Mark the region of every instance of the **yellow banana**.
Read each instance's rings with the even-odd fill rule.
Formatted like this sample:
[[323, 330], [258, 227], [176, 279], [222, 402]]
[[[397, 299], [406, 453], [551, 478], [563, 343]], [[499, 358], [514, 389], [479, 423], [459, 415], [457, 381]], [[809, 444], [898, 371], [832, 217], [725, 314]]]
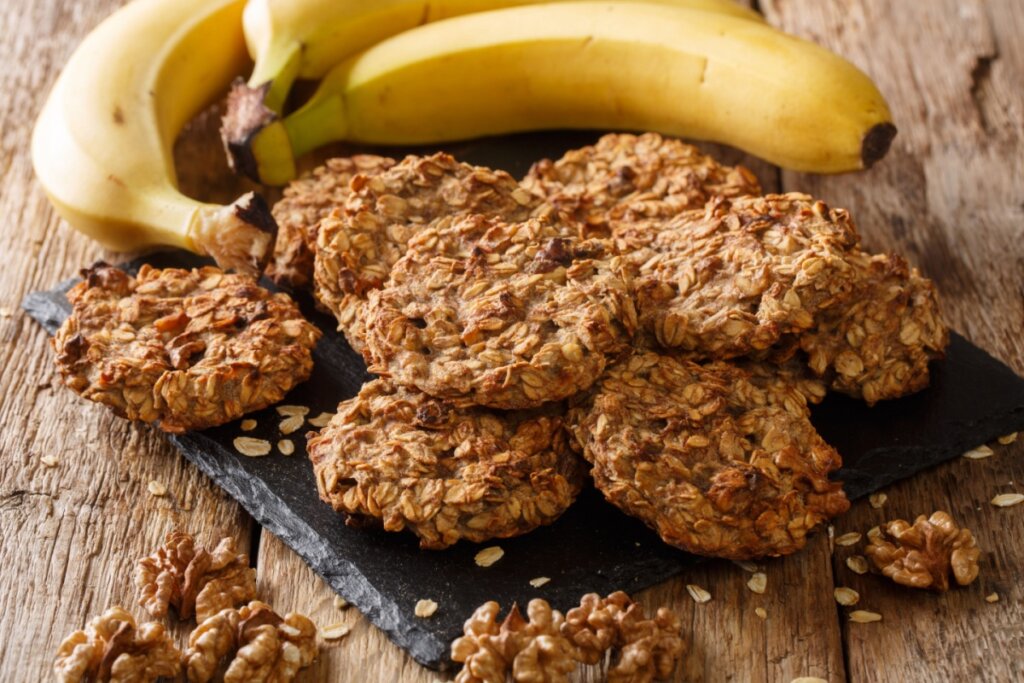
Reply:
[[817, 172], [841, 172], [865, 168], [884, 155], [895, 132], [885, 100], [867, 76], [834, 53], [761, 24], [715, 13], [656, 5], [609, 2], [580, 2], [520, 7], [473, 14], [419, 27], [390, 39], [335, 67], [305, 105], [283, 120], [261, 120], [250, 130], [245, 147], [246, 164], [266, 183], [283, 183], [295, 174], [294, 158], [326, 142], [340, 140], [377, 144], [423, 144], [534, 129], [573, 128], [649, 130], [730, 144], [789, 169]]
[[58, 212], [74, 227], [114, 250], [129, 250], [156, 245], [172, 245], [212, 256], [224, 267], [256, 273], [273, 240], [274, 223], [263, 199], [250, 193], [228, 206], [201, 203], [178, 192], [173, 159], [173, 144], [178, 133], [190, 119], [220, 95], [248, 63], [241, 23], [243, 0], [136, 0], [107, 19], [82, 42], [57, 80], [33, 129], [32, 158], [37, 176]]
[[[540, 2], [545, 0], [249, 0], [244, 11], [243, 20], [247, 43], [255, 65], [247, 87], [262, 89], [263, 105], [279, 114], [295, 78], [319, 79], [342, 60], [389, 37], [422, 24], [460, 15]], [[648, 2], [715, 11], [761, 21], [759, 14], [730, 0], [640, 0]]]

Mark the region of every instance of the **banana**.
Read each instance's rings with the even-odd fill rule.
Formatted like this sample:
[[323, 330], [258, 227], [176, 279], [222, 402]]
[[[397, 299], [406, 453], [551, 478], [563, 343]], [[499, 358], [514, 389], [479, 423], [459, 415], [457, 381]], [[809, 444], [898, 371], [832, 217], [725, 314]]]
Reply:
[[36, 175], [59, 213], [69, 224], [115, 250], [129, 250], [156, 245], [177, 246], [214, 257], [221, 266], [256, 273], [272, 243], [275, 226], [263, 199], [250, 193], [228, 206], [201, 203], [178, 192], [173, 161], [173, 142], [186, 123], [226, 89], [233, 78], [247, 68], [248, 58], [241, 25], [243, 0], [136, 0], [107, 19], [81, 43], [58, 78], [34, 127], [31, 153]]
[[544, 128], [576, 128], [648, 130], [730, 144], [791, 170], [831, 173], [865, 168], [884, 156], [896, 131], [886, 102], [869, 78], [850, 63], [822, 48], [759, 23], [717, 13], [648, 4], [612, 2], [577, 2], [511, 8], [473, 14], [419, 27], [380, 43], [332, 69], [306, 104], [285, 119], [267, 117], [255, 122], [235, 144], [244, 148], [239, 156], [251, 173], [266, 183], [283, 183], [295, 175], [294, 158], [327, 142], [340, 140], [377, 144], [422, 144]]
[[[419, 25], [465, 14], [540, 2], [544, 0], [249, 0], [242, 16], [247, 43], [255, 64], [247, 87], [262, 89], [263, 105], [275, 113], [281, 112], [294, 79], [320, 79], [340, 61], [391, 36]], [[715, 11], [755, 20], [763, 20], [759, 14], [730, 0], [642, 0], [649, 2]]]

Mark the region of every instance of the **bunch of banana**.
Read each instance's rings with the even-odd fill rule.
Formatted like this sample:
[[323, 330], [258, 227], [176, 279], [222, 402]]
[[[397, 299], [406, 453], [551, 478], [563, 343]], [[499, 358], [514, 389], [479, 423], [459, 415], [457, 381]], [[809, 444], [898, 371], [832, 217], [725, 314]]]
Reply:
[[231, 111], [253, 116], [225, 120], [226, 143], [236, 168], [262, 182], [280, 185], [295, 176], [295, 157], [328, 142], [341, 140], [375, 144], [422, 144], [544, 128], [579, 128], [649, 130], [733, 145], [788, 169], [817, 172], [844, 172], [868, 167], [885, 154], [895, 133], [887, 103], [869, 78], [850, 63], [822, 48], [742, 16], [666, 4], [638, 2], [573, 2], [515, 7], [472, 14], [424, 25], [397, 35], [341, 62], [327, 73], [311, 100], [284, 119], [260, 106], [251, 89], [235, 89]]
[[251, 193], [226, 206], [198, 202], [178, 192], [172, 152], [175, 138], [187, 122], [224, 92], [234, 78], [247, 67], [248, 59], [242, 28], [243, 0], [136, 0], [104, 21], [73, 54], [49, 96], [33, 131], [32, 158], [36, 174], [59, 213], [73, 226], [115, 250], [129, 250], [158, 245], [176, 246], [213, 256], [222, 267], [257, 273], [272, 243], [275, 224], [264, 201]]

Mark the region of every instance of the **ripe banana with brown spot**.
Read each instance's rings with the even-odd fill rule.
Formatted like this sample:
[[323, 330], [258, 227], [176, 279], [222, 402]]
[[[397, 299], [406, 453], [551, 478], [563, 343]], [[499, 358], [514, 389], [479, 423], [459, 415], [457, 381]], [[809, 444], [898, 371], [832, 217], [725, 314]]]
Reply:
[[135, 0], [100, 24], [75, 51], [54, 86], [34, 127], [31, 158], [38, 178], [58, 212], [70, 224], [113, 250], [132, 250], [155, 245], [175, 246], [213, 257], [223, 267], [257, 274], [271, 246], [276, 226], [263, 199], [250, 193], [227, 206], [199, 202], [178, 191], [173, 159], [174, 140], [186, 123], [225, 91], [234, 77], [246, 69], [248, 61], [241, 20], [244, 0]]
[[611, 2], [571, 2], [517, 7], [468, 15], [418, 27], [389, 39], [338, 65], [328, 74], [308, 102], [284, 120], [265, 113], [249, 124], [236, 122], [233, 148], [240, 167], [264, 183], [281, 184], [294, 177], [296, 157], [328, 142], [343, 140], [371, 144], [423, 144], [545, 128], [588, 128], [608, 130], [646, 130], [730, 144], [788, 169], [827, 173], [864, 169], [884, 156], [896, 131], [886, 102], [870, 79], [850, 63], [821, 47], [760, 23], [722, 14], [654, 4]]

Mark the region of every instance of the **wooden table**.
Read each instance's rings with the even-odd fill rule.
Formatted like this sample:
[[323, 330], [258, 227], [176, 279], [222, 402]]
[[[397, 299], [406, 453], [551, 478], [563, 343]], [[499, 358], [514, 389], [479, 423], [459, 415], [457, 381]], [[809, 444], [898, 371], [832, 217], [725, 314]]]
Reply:
[[[332, 594], [303, 562], [174, 451], [157, 430], [130, 424], [64, 390], [55, 379], [47, 335], [17, 308], [26, 292], [51, 286], [106, 253], [59, 221], [34, 181], [28, 151], [30, 132], [40, 104], [69, 53], [88, 31], [119, 4], [118, 0], [22, 0], [0, 3], [0, 93], [0, 217], [0, 344], [0, 681], [45, 680], [59, 640], [111, 604], [134, 605], [130, 575], [135, 559], [151, 552], [170, 528], [187, 528], [204, 539], [230, 534], [254, 554], [261, 594], [277, 607], [308, 612], [321, 626], [342, 620], [354, 627], [349, 637], [327, 646], [302, 681], [436, 681], [440, 676], [420, 667], [355, 612], [335, 609]], [[869, 247], [902, 251], [938, 284], [950, 325], [1024, 375], [1024, 103], [1024, 5], [1018, 0], [765, 0], [760, 8], [774, 24], [828, 46], [869, 72], [890, 100], [900, 132], [888, 158], [868, 174], [820, 178], [781, 171], [747, 159], [769, 189], [802, 190], [851, 210]], [[1001, 681], [1024, 677], [1024, 505], [1000, 510], [987, 502], [998, 492], [1024, 491], [1024, 446], [1019, 442], [982, 461], [960, 459], [890, 488], [880, 510], [863, 501], [835, 523], [835, 532], [864, 531], [886, 519], [945, 509], [974, 531], [984, 552], [980, 579], [970, 587], [939, 595], [905, 590], [875, 576], [856, 576], [844, 565], [847, 549], [830, 550], [827, 534], [817, 534], [801, 554], [764, 563], [769, 585], [763, 596], [747, 590], [744, 570], [727, 562], [712, 562], [638, 596], [648, 607], [667, 602], [678, 611], [693, 642], [675, 680], [788, 681], [805, 675], [836, 681]], [[882, 613], [881, 623], [853, 624], [832, 598], [836, 586], [850, 586], [861, 593], [860, 608]], [[684, 589], [689, 582], [706, 588], [714, 599], [697, 606]], [[153, 479], [167, 484], [169, 495], [155, 498], [146, 489]], [[602, 680], [595, 666], [573, 680]], [[182, 639], [188, 626], [175, 627]]]

